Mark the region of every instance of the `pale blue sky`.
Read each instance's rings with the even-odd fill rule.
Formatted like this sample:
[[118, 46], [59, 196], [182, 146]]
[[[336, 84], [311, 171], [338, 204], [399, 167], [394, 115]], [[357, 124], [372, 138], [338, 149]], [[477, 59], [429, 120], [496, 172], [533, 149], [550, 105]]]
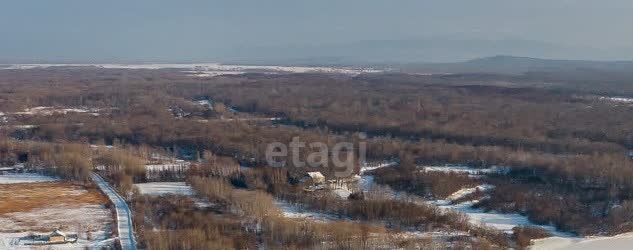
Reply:
[[[333, 0], [237, 0], [215, 1], [110, 0], [104, 1], [74, 0], [0, 0], [0, 61], [158, 61], [212, 61], [230, 59], [236, 54], [247, 58], [241, 50], [251, 51], [261, 48], [293, 46], [298, 51], [305, 46], [312, 47], [326, 45], [349, 44], [370, 40], [410, 40], [432, 38], [463, 40], [475, 39], [492, 40], [521, 39], [577, 48], [558, 55], [572, 58], [619, 59], [633, 59], [633, 0], [532, 0], [528, 1], [510, 0]], [[427, 58], [421, 53], [420, 61], [434, 61], [432, 55]], [[458, 54], [444, 59], [464, 59]], [[293, 51], [279, 57], [293, 58]], [[301, 56], [310, 57], [311, 53], [296, 52]], [[512, 52], [512, 47], [500, 52]]]

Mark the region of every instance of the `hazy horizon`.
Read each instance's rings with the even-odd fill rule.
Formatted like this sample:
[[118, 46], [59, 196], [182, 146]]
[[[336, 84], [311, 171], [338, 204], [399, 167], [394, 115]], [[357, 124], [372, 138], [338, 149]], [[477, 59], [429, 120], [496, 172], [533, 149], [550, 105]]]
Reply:
[[613, 0], [607, 4], [588, 0], [538, 0], [526, 2], [499, 0], [463, 1], [362, 1], [358, 0], [338, 1], [328, 0], [312, 2], [282, 0], [266, 1], [197, 1], [179, 2], [142, 0], [130, 2], [124, 1], [90, 2], [74, 0], [62, 0], [47, 2], [24, 1], [5, 3], [0, 11], [0, 21], [6, 24], [0, 30], [4, 36], [0, 48], [0, 63], [68, 62], [89, 63], [177, 62], [326, 63], [453, 62], [498, 55], [506, 55], [554, 59], [607, 60], [633, 60], [633, 33], [629, 31], [633, 20], [633, 1]]

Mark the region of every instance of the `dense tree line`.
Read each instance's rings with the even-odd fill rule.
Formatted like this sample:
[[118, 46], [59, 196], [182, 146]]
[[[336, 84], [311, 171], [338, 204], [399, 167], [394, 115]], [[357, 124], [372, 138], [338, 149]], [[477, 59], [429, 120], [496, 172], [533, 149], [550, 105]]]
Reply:
[[324, 126], [337, 130], [365, 131], [376, 134], [435, 139], [440, 139], [461, 144], [509, 146], [558, 153], [570, 152], [621, 151], [623, 146], [632, 146], [630, 114], [631, 107], [594, 99], [586, 100], [576, 97], [572, 94], [561, 94], [538, 89], [477, 86], [441, 86], [427, 80], [405, 84], [357, 79], [347, 79], [294, 76], [282, 76], [269, 79], [257, 79], [239, 84], [224, 84], [208, 93], [214, 97], [229, 102], [244, 110], [284, 115], [296, 124]]
[[25, 164], [26, 169], [42, 172], [46, 174], [56, 175], [65, 179], [84, 183], [88, 181], [93, 168], [92, 156], [92, 152], [83, 145], [71, 143], [65, 143], [61, 144], [29, 141], [24, 142], [6, 139], [0, 139], [0, 155], [4, 166], [11, 166], [20, 163]]
[[274, 204], [272, 196], [268, 193], [256, 190], [237, 189], [225, 179], [212, 177], [195, 177], [190, 181], [194, 189], [213, 203], [225, 206], [227, 210], [242, 217], [253, 219], [264, 237], [267, 246], [290, 248], [294, 247], [301, 248], [312, 248], [361, 249], [379, 244], [387, 246], [395, 243], [386, 237], [386, 229], [383, 227], [362, 223], [342, 221], [328, 222], [318, 222], [307, 220], [285, 218]]

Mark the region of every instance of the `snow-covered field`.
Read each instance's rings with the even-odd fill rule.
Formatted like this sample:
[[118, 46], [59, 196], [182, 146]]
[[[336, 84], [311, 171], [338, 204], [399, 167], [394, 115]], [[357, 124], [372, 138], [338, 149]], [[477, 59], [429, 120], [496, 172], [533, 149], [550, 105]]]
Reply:
[[172, 194], [190, 196], [194, 194], [193, 190], [191, 186], [184, 182], [151, 182], [149, 183], [142, 183], [134, 184], [138, 189], [141, 194], [146, 195], [154, 195], [159, 196], [163, 195]]
[[280, 208], [284, 217], [291, 218], [296, 218], [307, 219], [324, 222], [335, 220], [339, 219], [335, 216], [323, 213], [315, 212], [304, 209], [301, 206], [292, 204], [281, 200], [276, 200], [275, 205]]
[[[111, 211], [105, 207], [105, 203], [100, 200], [100, 194], [95, 191], [90, 192], [82, 187], [64, 183], [58, 179], [35, 174], [9, 174], [0, 176], [0, 226], [0, 249], [80, 249], [87, 248], [94, 249], [113, 246], [114, 241], [111, 237], [113, 223], [111, 217]], [[47, 235], [55, 229], [59, 229], [70, 234], [77, 234], [79, 240], [73, 244], [35, 247], [25, 245], [28, 241], [26, 237], [33, 234], [38, 235]]]
[[95, 116], [98, 116], [100, 112], [105, 111], [102, 109], [81, 107], [83, 108], [64, 108], [52, 107], [41, 106], [37, 107], [27, 108], [19, 112], [7, 113], [13, 115], [39, 115], [48, 116], [57, 114], [61, 114], [63, 115], [71, 113], [89, 113]]
[[240, 74], [253, 72], [262, 73], [319, 73], [342, 74], [355, 75], [363, 73], [374, 73], [383, 72], [380, 70], [365, 68], [324, 67], [279, 66], [266, 66], [244, 65], [227, 65], [215, 63], [202, 63], [198, 64], [15, 64], [6, 66], [0, 69], [9, 70], [32, 69], [39, 68], [62, 67], [93, 67], [109, 69], [179, 69], [192, 76], [201, 77], [210, 77], [219, 75]]
[[199, 197], [196, 197], [195, 192], [192, 187], [188, 184], [184, 182], [150, 182], [148, 183], [142, 183], [134, 184], [142, 195], [158, 196], [171, 195], [179, 195], [188, 196], [192, 198], [195, 204], [199, 208], [206, 208], [214, 206], [206, 200]]
[[24, 245], [25, 241], [23, 237], [29, 236], [31, 234], [40, 234], [44, 235], [50, 233], [52, 229], [58, 228], [62, 225], [67, 225], [65, 232], [77, 233], [79, 237], [78, 243], [52, 246], [44, 246], [35, 249], [67, 249], [98, 248], [101, 246], [110, 246], [113, 242], [110, 238], [111, 226], [111, 212], [102, 205], [84, 205], [82, 206], [58, 206], [38, 209], [26, 212], [19, 212], [0, 215], [0, 225], [2, 225], [0, 232], [0, 249], [33, 249], [34, 247]]
[[529, 249], [536, 250], [547, 250], [562, 249], [571, 250], [575, 249], [582, 250], [580, 249], [589, 250], [627, 250], [633, 248], [633, 233], [627, 233], [610, 237], [587, 237], [583, 238], [575, 237], [553, 237], [535, 240], [532, 241], [533, 245]]
[[420, 171], [429, 172], [443, 172], [450, 173], [448, 172], [457, 173], [462, 173], [467, 174], [472, 177], [474, 177], [489, 174], [505, 174], [510, 171], [510, 167], [498, 166], [494, 166], [487, 168], [474, 168], [469, 166], [461, 165], [454, 165], [448, 164], [450, 165], [432, 166], [421, 166], [422, 170]]
[[11, 174], [6, 174], [0, 175], [0, 184], [10, 184], [23, 183], [44, 182], [48, 182], [57, 181], [60, 180], [54, 177], [46, 176], [38, 174], [30, 173], [17, 173], [19, 174], [9, 173]]
[[487, 184], [483, 184], [476, 187], [470, 188], [464, 188], [448, 196], [446, 200], [450, 201], [450, 202], [458, 200], [466, 197], [477, 192], [486, 192], [494, 188], [494, 186], [492, 185]]

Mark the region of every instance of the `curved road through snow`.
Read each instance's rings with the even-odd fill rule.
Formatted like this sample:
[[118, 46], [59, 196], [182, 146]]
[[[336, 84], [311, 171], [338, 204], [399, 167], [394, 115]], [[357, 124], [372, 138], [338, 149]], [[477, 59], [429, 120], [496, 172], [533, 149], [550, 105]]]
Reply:
[[136, 242], [135, 238], [133, 234], [133, 227], [131, 217], [131, 211], [123, 198], [101, 177], [94, 173], [91, 176], [92, 179], [104, 193], [105, 193], [115, 206], [116, 212], [117, 222], [117, 226], [119, 237], [120, 242], [123, 250], [136, 250]]

